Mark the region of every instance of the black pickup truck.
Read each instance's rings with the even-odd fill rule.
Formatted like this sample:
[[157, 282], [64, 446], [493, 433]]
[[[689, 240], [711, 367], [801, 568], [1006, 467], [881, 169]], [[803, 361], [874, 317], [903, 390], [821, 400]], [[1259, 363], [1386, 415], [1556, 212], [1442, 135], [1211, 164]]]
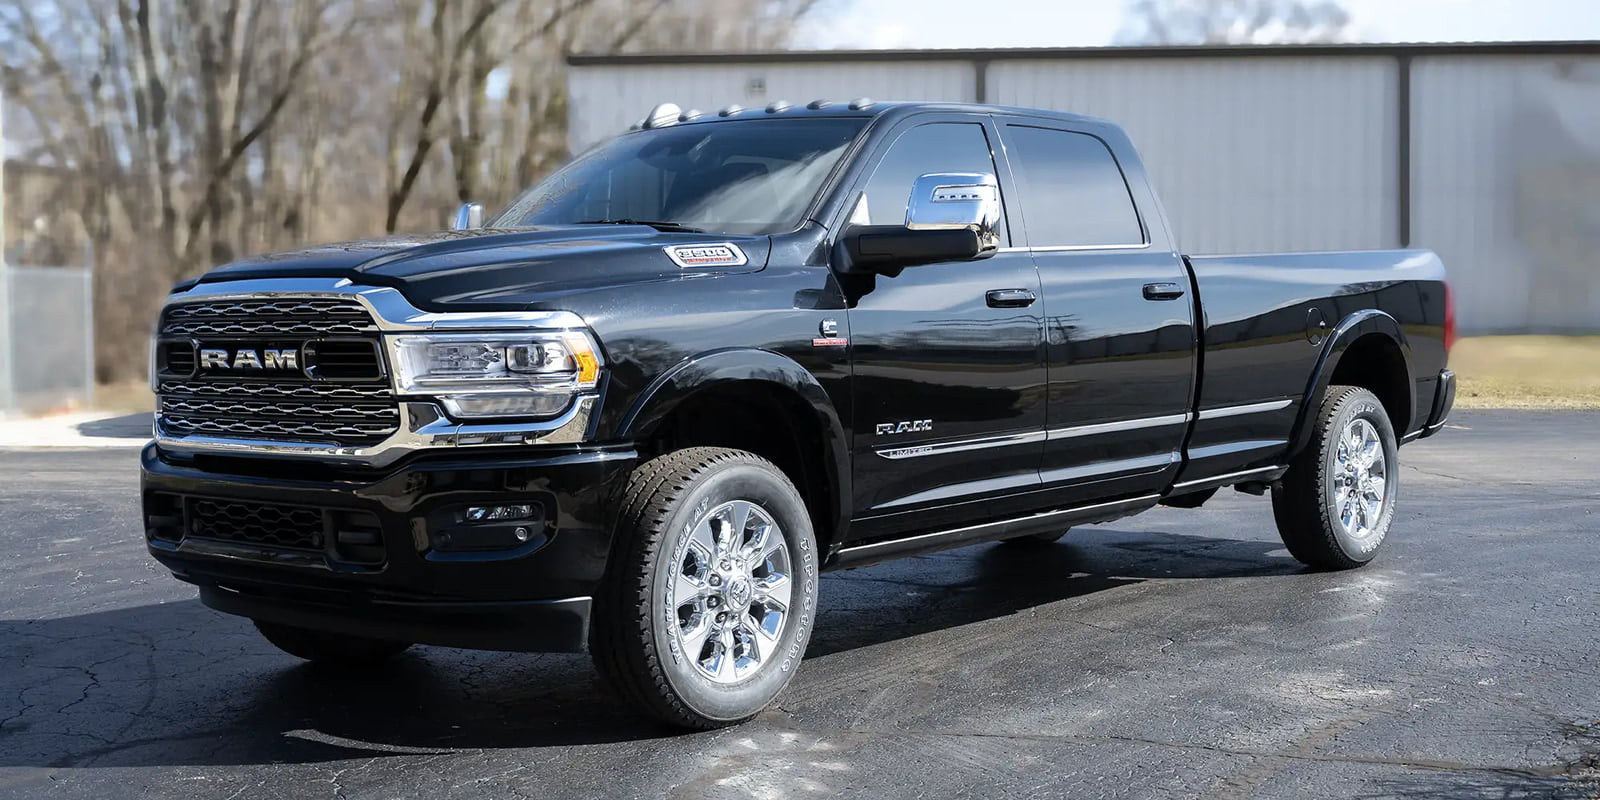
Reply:
[[692, 113], [660, 105], [636, 129], [579, 156], [484, 226], [480, 206], [464, 207], [453, 232], [325, 246], [235, 262], [175, 288], [158, 321], [151, 376], [160, 403], [154, 440], [142, 453], [144, 519], [149, 551], [215, 609], [250, 618], [275, 646], [309, 660], [365, 672], [414, 643], [506, 650], [589, 651], [608, 682], [647, 712], [678, 725], [714, 728], [756, 715], [793, 677], [817, 616], [818, 572], [986, 540], [1042, 547], [1075, 525], [1109, 521], [1161, 505], [1196, 508], [1223, 486], [1270, 496], [1276, 525], [1291, 554], [1315, 569], [1353, 568], [1371, 560], [1390, 531], [1398, 488], [1397, 446], [1440, 430], [1453, 403], [1451, 304], [1439, 258], [1423, 250], [1204, 257], [1181, 256], [1134, 146], [1113, 123], [1030, 108], [859, 101]]

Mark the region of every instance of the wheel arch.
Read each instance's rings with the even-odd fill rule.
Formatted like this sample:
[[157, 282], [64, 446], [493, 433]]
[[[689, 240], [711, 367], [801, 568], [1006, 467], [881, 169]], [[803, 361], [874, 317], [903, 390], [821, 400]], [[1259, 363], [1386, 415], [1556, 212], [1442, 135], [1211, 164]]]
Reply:
[[[843, 539], [849, 516], [846, 504], [850, 479], [848, 439], [842, 419], [825, 389], [808, 369], [787, 356], [762, 349], [732, 348], [703, 353], [681, 361], [652, 382], [627, 411], [618, 426], [618, 437], [641, 443], [643, 455], [652, 456], [651, 446], [682, 447], [700, 445], [726, 446], [749, 450], [777, 464], [797, 487], [810, 508], [824, 556]], [[740, 415], [739, 408], [748, 407], [751, 416]], [[771, 414], [788, 424], [772, 424]], [[753, 440], [741, 444], [741, 436], [754, 436]], [[789, 432], [787, 440], [777, 434]]]
[[1398, 439], [1405, 437], [1415, 415], [1416, 391], [1411, 369], [1412, 351], [1402, 326], [1394, 317], [1380, 310], [1368, 309], [1348, 315], [1334, 328], [1325, 342], [1312, 371], [1291, 436], [1289, 458], [1297, 455], [1309, 444], [1322, 398], [1330, 385], [1343, 384], [1360, 386], [1373, 392], [1383, 404]]

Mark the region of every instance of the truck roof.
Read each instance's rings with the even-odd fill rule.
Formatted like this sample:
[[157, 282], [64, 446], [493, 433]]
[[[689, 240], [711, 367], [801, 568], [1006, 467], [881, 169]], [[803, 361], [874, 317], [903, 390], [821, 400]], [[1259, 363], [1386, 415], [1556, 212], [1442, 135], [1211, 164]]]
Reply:
[[920, 101], [876, 101], [866, 97], [850, 100], [816, 100], [803, 104], [793, 104], [780, 100], [765, 105], [747, 108], [736, 104], [711, 113], [696, 109], [684, 110], [672, 103], [660, 103], [631, 129], [650, 129], [682, 124], [702, 124], [715, 122], [758, 119], [902, 116], [920, 112], [1013, 113], [1079, 123], [1109, 124], [1106, 120], [1081, 114], [1036, 108], [967, 103]]

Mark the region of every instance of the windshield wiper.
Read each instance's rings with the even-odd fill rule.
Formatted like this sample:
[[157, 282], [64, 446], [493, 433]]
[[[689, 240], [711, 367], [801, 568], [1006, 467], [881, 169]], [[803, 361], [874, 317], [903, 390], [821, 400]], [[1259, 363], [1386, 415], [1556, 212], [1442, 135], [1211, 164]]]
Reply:
[[605, 224], [628, 225], [642, 225], [652, 227], [661, 231], [672, 232], [705, 233], [706, 230], [669, 221], [658, 221], [623, 218], [621, 219], [605, 219], [580, 221], [573, 224]]

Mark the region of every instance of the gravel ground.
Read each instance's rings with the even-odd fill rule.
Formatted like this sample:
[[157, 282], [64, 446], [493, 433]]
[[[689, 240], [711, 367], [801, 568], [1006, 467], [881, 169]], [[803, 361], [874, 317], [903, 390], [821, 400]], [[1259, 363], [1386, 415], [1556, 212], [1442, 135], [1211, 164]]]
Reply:
[[136, 454], [129, 450], [0, 452], [0, 602], [0, 797], [235, 798], [330, 797], [666, 797], [1477, 798], [1600, 798], [1600, 554], [1597, 550], [1600, 412], [1461, 412], [1441, 436], [1403, 448], [1402, 501], [1388, 550], [1368, 569], [1327, 575], [1302, 571], [1277, 542], [1267, 501], [1226, 491], [1198, 512], [1169, 509], [1074, 531], [1060, 544], [1032, 552], [988, 544], [825, 576], [817, 630], [804, 667], [777, 707], [738, 729], [682, 735], [641, 720], [603, 692], [584, 656], [497, 654], [418, 647], [378, 675], [330, 678], [271, 648], [242, 620], [211, 612], [144, 554], [137, 512]]

